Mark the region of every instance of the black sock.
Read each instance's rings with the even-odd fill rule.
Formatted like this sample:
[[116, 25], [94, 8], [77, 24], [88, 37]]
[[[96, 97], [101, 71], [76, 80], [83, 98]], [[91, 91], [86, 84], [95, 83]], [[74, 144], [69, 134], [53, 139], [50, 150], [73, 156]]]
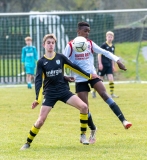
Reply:
[[121, 122], [122, 122], [126, 119], [125, 118], [118, 105], [114, 102], [115, 103], [113, 103], [110, 105], [109, 105], [112, 110], [117, 117], [118, 117]]
[[93, 122], [92, 118], [91, 113], [88, 113], [88, 125], [91, 130], [95, 130], [96, 128]]

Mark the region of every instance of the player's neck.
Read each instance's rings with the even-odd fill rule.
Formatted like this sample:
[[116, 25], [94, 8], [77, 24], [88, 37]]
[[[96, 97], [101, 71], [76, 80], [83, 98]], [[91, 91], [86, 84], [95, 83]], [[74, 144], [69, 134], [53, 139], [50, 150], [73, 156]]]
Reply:
[[110, 46], [112, 46], [112, 42], [106, 41], [106, 43]]
[[47, 58], [53, 58], [55, 56], [55, 52], [54, 51], [52, 52], [46, 52], [45, 55]]

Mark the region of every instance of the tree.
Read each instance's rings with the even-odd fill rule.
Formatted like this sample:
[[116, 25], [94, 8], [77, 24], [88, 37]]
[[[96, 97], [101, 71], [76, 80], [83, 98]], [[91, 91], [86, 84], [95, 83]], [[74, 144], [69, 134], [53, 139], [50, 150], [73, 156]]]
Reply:
[[[42, 12], [43, 11], [59, 11], [57, 10], [62, 11], [60, 10], [65, 11], [74, 11], [93, 10], [98, 9], [100, 0], [74, 0], [70, 1], [72, 0], [53, 0], [55, 1], [49, 0], [45, 0], [47, 1], [42, 1], [41, 8], [40, 6]], [[36, 8], [35, 6], [35, 10], [39, 10]]]
[[0, 0], [0, 12], [7, 12], [9, 9], [9, 5], [10, 3], [6, 0]]
[[146, 0], [112, 0], [114, 1], [106, 0], [64, 0], [0, 0], [0, 12], [29, 12], [33, 10], [34, 11], [75, 11], [94, 10], [103, 10], [124, 9], [145, 8], [147, 8], [147, 5]]
[[22, 1], [18, 1], [20, 2], [20, 7], [21, 5], [22, 12], [27, 12], [31, 11], [31, 10], [34, 6], [37, 1], [35, 0], [20, 0]]
[[106, 10], [121, 9], [128, 9], [147, 8], [147, 5], [146, 0], [138, 0], [140, 1], [136, 0], [113, 0], [113, 4], [112, 1], [108, 0], [101, 0], [100, 3], [100, 9]]
[[32, 8], [34, 8], [37, 4], [41, 2], [43, 0], [0, 0], [0, 12], [28, 12], [32, 10]]

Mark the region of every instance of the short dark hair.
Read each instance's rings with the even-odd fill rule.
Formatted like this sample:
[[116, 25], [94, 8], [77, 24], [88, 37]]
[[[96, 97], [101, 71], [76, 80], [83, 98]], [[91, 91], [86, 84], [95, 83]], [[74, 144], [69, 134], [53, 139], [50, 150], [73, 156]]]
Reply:
[[90, 27], [90, 25], [86, 22], [79, 22], [78, 25], [78, 29], [80, 29], [84, 26]]

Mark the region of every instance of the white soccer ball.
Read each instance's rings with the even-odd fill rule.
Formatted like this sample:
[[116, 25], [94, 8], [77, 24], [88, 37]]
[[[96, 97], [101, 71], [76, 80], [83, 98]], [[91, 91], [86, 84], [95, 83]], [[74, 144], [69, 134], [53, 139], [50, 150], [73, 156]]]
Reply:
[[82, 52], [86, 50], [87, 48], [88, 47], [86, 38], [82, 37], [83, 36], [79, 36], [75, 38], [72, 43], [73, 49], [74, 50], [77, 52]]

